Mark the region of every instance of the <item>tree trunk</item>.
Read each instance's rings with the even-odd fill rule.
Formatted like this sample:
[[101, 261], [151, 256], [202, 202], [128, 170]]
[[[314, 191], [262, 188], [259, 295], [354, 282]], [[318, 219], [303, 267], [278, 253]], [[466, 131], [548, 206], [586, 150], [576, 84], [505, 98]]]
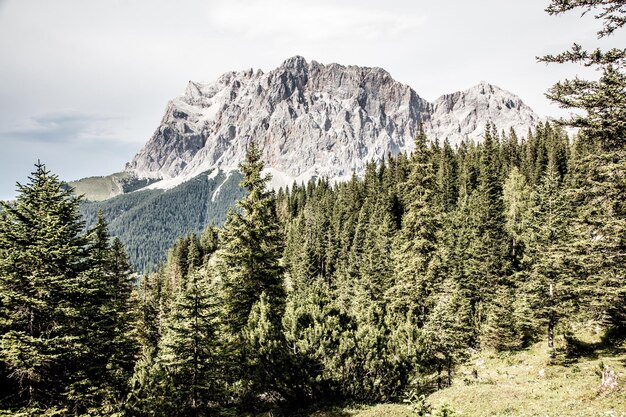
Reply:
[[[548, 326], [548, 349], [550, 358], [555, 358], [554, 345], [554, 333], [555, 319], [554, 312], [550, 311], [549, 315]], [[554, 284], [550, 283], [549, 291], [550, 301], [552, 305], [553, 298], [553, 285]]]
[[438, 389], [442, 389], [441, 373], [442, 373], [442, 365], [439, 363], [437, 366], [437, 387]]

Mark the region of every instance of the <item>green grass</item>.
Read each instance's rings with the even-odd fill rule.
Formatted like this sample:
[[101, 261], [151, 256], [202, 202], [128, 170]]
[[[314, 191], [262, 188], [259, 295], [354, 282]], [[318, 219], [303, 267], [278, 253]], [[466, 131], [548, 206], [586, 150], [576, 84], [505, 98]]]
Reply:
[[91, 201], [103, 201], [112, 198], [121, 194], [127, 193], [141, 189], [158, 180], [155, 179], [140, 179], [129, 173], [125, 172], [120, 172], [105, 176], [97, 176], [85, 178], [68, 183], [75, 190], [75, 194], [80, 195], [84, 195], [85, 199]]
[[76, 195], [85, 195], [85, 198], [91, 201], [102, 201], [123, 193], [122, 180], [130, 175], [126, 173], [117, 173], [107, 176], [88, 177], [77, 181], [70, 182], [69, 185], [74, 188]]
[[[476, 355], [468, 365], [461, 367], [455, 379], [452, 387], [437, 392], [430, 396], [430, 403], [449, 402], [460, 416], [577, 416], [626, 416], [626, 391], [623, 386], [626, 379], [626, 354], [622, 351], [596, 350], [593, 355], [572, 360], [561, 357], [556, 360], [550, 360], [545, 343], [538, 343], [528, 350], [514, 354], [505, 355], [496, 353]], [[617, 373], [621, 385], [616, 391], [606, 392], [600, 390], [600, 376], [596, 373], [602, 363], [607, 365]], [[473, 368], [479, 372], [477, 381], [471, 376]]]
[[[492, 352], [479, 352], [458, 370], [451, 387], [434, 393], [427, 399], [433, 407], [443, 403], [450, 404], [458, 416], [475, 417], [491, 416], [506, 417], [626, 417], [626, 349], [604, 349], [599, 346], [597, 335], [588, 332], [579, 334], [580, 340], [595, 348], [584, 356], [573, 358], [560, 354], [555, 361], [549, 358], [546, 343], [538, 343], [527, 350], [515, 353], [499, 354]], [[374, 406], [341, 408], [318, 411], [307, 415], [311, 417], [335, 417], [414, 416], [404, 404], [384, 404]], [[618, 374], [619, 386], [617, 390], [608, 392], [601, 390], [598, 370], [602, 364], [607, 365]], [[472, 376], [474, 368], [478, 373], [478, 380]]]

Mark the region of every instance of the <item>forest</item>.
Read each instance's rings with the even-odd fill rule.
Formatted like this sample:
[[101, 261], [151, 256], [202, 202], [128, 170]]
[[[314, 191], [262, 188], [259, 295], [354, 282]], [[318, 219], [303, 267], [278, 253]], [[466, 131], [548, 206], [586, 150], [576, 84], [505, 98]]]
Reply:
[[[259, 147], [251, 142], [240, 168], [244, 193], [221, 226], [208, 225], [202, 233], [182, 235], [168, 252], [167, 261], [144, 276], [134, 273], [122, 243], [112, 236], [102, 213], [89, 228], [80, 213], [80, 200], [62, 181], [39, 162], [15, 201], [0, 205], [0, 416], [181, 416], [291, 414], [298, 410], [327, 404], [401, 402], [409, 393], [428, 394], [449, 386], [458, 367], [475, 351], [517, 352], [544, 340], [552, 360], [575, 354], [582, 346], [575, 333], [582, 326], [598, 327], [606, 347], [622, 344], [626, 335], [626, 97], [625, 51], [587, 52], [575, 45], [570, 52], [542, 58], [546, 62], [583, 62], [601, 69], [599, 81], [567, 80], [556, 85], [548, 94], [566, 107], [585, 110], [568, 121], [579, 133], [569, 137], [558, 123], [545, 122], [522, 138], [488, 123], [482, 143], [464, 142], [456, 147], [430, 140], [421, 130], [415, 139], [415, 150], [368, 165], [364, 176], [340, 184], [321, 179], [274, 192], [268, 189]], [[604, 7], [602, 37], [623, 26], [623, 1], [611, 1]], [[548, 11], [556, 14], [596, 2], [554, 1]]]
[[[456, 367], [474, 349], [519, 350], [540, 339], [546, 340], [554, 357], [577, 347], [572, 327], [584, 322], [601, 323], [608, 344], [621, 341], [626, 323], [624, 268], [624, 149], [605, 149], [581, 134], [571, 143], [561, 129], [546, 123], [522, 140], [489, 126], [483, 144], [464, 143], [457, 149], [431, 142], [422, 134], [417, 136], [415, 152], [368, 165], [365, 177], [333, 185], [323, 179], [276, 193], [267, 190], [258, 148], [252, 143], [242, 168], [242, 185], [248, 192], [220, 229], [209, 225], [202, 234], [180, 237], [159, 269], [136, 280], [119, 239], [110, 241], [103, 217], [84, 235], [76, 197], [40, 164], [14, 205], [5, 205], [2, 224], [3, 392], [10, 393], [2, 402], [24, 413], [95, 415], [212, 415], [239, 409], [250, 412], [348, 400], [370, 403], [400, 400], [408, 389], [426, 393], [447, 386]], [[566, 342], [562, 352], [554, 348], [554, 338], [561, 336]]]

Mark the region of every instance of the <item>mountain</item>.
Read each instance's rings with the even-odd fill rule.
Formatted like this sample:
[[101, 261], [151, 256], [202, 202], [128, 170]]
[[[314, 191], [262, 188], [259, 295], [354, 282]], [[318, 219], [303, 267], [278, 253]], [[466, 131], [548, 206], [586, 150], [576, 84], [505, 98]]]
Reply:
[[208, 170], [228, 172], [235, 170], [242, 160], [248, 141], [255, 141], [262, 150], [266, 165], [274, 177], [273, 187], [283, 186], [317, 177], [339, 180], [363, 173], [366, 162], [382, 159], [386, 155], [412, 151], [414, 139], [421, 123], [430, 138], [442, 141], [446, 138], [454, 145], [467, 138], [480, 141], [486, 122], [491, 121], [501, 130], [515, 129], [518, 135], [524, 135], [540, 121], [539, 117], [514, 94], [484, 82], [465, 91], [443, 95], [432, 103], [426, 101], [407, 85], [397, 82], [384, 69], [333, 64], [325, 65], [296, 56], [287, 60], [279, 67], [267, 73], [251, 70], [226, 73], [211, 83], [189, 82], [185, 94], [170, 101], [160, 125], [145, 146], [126, 166], [126, 172], [139, 178], [160, 179], [152, 188], [169, 188]]
[[507, 91], [483, 81], [477, 85], [467, 90], [441, 96], [432, 104], [432, 112], [426, 126], [426, 132], [430, 138], [442, 140], [448, 138], [452, 144], [457, 144], [465, 138], [475, 139], [479, 141], [483, 135], [486, 122], [491, 121], [500, 129], [508, 133], [512, 127], [518, 136], [525, 136], [529, 128], [534, 128], [542, 119], [517, 96]]
[[485, 124], [490, 120], [501, 130], [515, 129], [520, 137], [540, 121], [539, 117], [514, 94], [484, 82], [464, 91], [443, 95], [432, 103], [422, 98], [410, 87], [396, 81], [383, 69], [333, 64], [325, 65], [296, 56], [268, 73], [250, 70], [226, 73], [211, 83], [189, 82], [184, 94], [170, 101], [161, 122], [148, 142], [126, 166], [125, 171], [104, 177], [87, 178], [69, 184], [88, 199], [81, 205], [89, 226], [101, 209], [110, 223], [111, 234], [121, 238], [129, 252], [133, 264], [140, 270], [151, 267], [164, 259], [166, 251], [181, 234], [200, 231], [208, 223], [220, 224], [224, 220], [226, 211], [244, 192], [238, 185], [238, 164], [243, 160], [247, 144], [253, 140], [261, 147], [268, 172], [273, 174], [272, 186], [276, 188], [318, 177], [339, 181], [363, 173], [366, 162], [413, 150], [415, 137], [421, 124], [430, 139], [442, 141], [446, 138], [454, 145], [467, 138], [480, 142]]

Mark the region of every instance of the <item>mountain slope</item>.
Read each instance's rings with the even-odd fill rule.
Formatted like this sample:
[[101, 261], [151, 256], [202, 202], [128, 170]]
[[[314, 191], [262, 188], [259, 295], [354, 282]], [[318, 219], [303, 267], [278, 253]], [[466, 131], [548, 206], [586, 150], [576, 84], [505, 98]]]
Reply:
[[305, 182], [314, 177], [326, 177], [336, 182], [362, 173], [367, 162], [414, 149], [414, 137], [422, 124], [429, 138], [442, 141], [447, 137], [454, 145], [465, 138], [480, 140], [485, 125], [489, 120], [505, 131], [514, 128], [521, 137], [538, 123], [539, 117], [516, 96], [490, 84], [482, 83], [465, 91], [442, 96], [431, 104], [409, 87], [396, 81], [383, 69], [333, 64], [325, 65], [296, 56], [287, 60], [279, 67], [267, 73], [251, 70], [226, 73], [212, 83], [189, 82], [185, 94], [170, 101], [160, 124], [142, 150], [127, 164], [125, 172], [103, 177], [88, 178], [70, 184], [89, 201], [83, 203], [83, 211], [91, 222], [101, 208], [111, 224], [112, 234], [121, 238], [128, 250], [135, 266], [141, 270], [163, 259], [165, 253], [178, 235], [200, 231], [209, 222], [221, 223], [226, 211], [242, 193], [232, 172], [237, 170], [249, 142], [254, 140], [261, 148], [268, 172], [273, 175], [271, 187], [290, 186], [294, 181]]
[[199, 233], [209, 224], [221, 225], [225, 219], [228, 208], [244, 195], [244, 190], [239, 187], [240, 174], [225, 174], [220, 172], [212, 175], [204, 173], [169, 190], [149, 189], [119, 195], [104, 201], [82, 201], [80, 208], [88, 228], [95, 224], [97, 212], [101, 209], [109, 224], [109, 230], [112, 236], [119, 237], [124, 244], [133, 265], [139, 272], [152, 268], [165, 260], [167, 252], [177, 237], [190, 233]]

